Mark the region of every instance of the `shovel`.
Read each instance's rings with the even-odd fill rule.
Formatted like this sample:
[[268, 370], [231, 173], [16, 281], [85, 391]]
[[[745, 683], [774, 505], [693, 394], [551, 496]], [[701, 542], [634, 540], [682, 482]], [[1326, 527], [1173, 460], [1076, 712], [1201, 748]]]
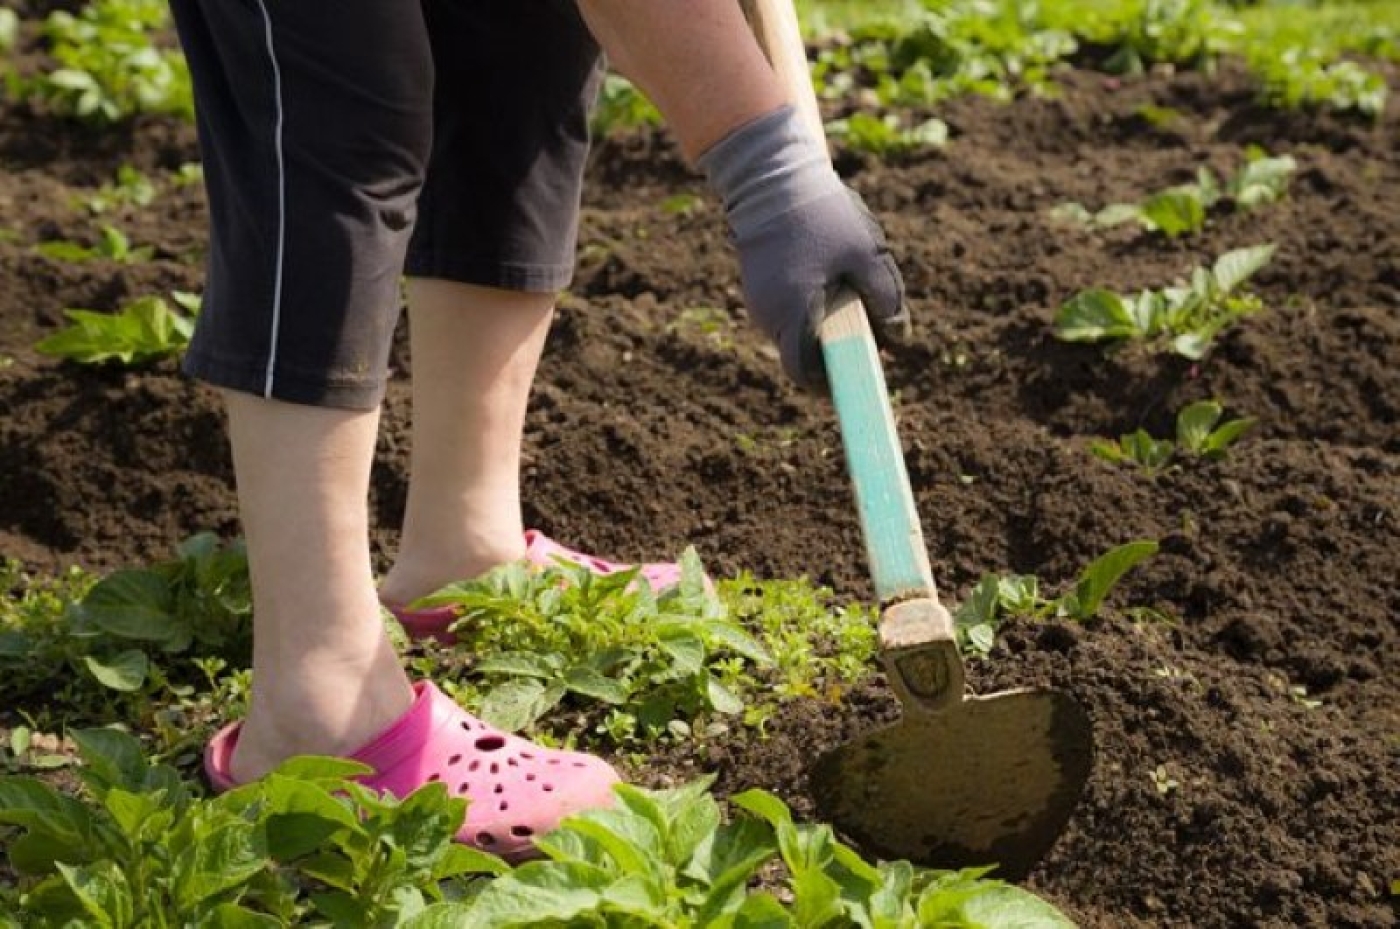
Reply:
[[[1055, 842], [1070, 818], [1090, 772], [1093, 728], [1084, 710], [1066, 693], [1030, 688], [965, 698], [965, 676], [953, 619], [938, 598], [872, 332], [860, 299], [850, 292], [838, 295], [819, 331], [827, 373], [854, 487], [873, 583], [883, 609], [878, 628], [880, 659], [903, 710], [901, 722], [865, 735], [818, 758], [810, 773], [813, 798], [836, 828], [867, 854], [942, 868], [996, 865], [998, 877], [1022, 879]], [[819, 138], [824, 133], [792, 0], [741, 0], [746, 17], [793, 101]]]

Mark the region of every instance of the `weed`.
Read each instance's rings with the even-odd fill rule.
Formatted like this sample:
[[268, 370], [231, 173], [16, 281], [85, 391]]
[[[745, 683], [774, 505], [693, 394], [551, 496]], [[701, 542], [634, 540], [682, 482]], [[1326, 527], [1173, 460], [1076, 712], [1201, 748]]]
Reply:
[[1165, 765], [1157, 765], [1148, 775], [1159, 795], [1165, 796], [1180, 788], [1180, 783], [1172, 777]]
[[859, 111], [846, 118], [829, 122], [826, 127], [828, 136], [843, 143], [849, 149], [882, 157], [901, 155], [924, 149], [941, 147], [947, 144], [949, 132], [947, 125], [939, 119], [929, 119], [907, 129], [895, 114], [887, 114], [881, 117]]
[[95, 192], [81, 201], [83, 207], [93, 214], [102, 214], [117, 208], [129, 206], [136, 207], [144, 207], [153, 202], [156, 195], [156, 186], [150, 178], [129, 164], [123, 164], [118, 169], [114, 180], [104, 184]]
[[1200, 360], [1209, 350], [1216, 336], [1233, 323], [1264, 308], [1256, 296], [1239, 292], [1242, 285], [1271, 259], [1275, 246], [1265, 245], [1231, 251], [1219, 257], [1211, 267], [1196, 267], [1189, 282], [1155, 291], [1147, 290], [1135, 297], [1095, 288], [1078, 293], [1062, 306], [1055, 322], [1055, 335], [1064, 341], [1091, 342], [1132, 340], [1144, 342], [1155, 348], [1165, 348], [1191, 360]]

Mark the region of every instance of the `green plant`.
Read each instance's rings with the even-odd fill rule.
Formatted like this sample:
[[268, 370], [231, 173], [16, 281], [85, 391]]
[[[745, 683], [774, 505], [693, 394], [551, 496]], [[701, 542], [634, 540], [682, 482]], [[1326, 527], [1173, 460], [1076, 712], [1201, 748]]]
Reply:
[[[130, 302], [115, 314], [79, 309], [65, 309], [64, 313], [71, 322], [69, 326], [43, 339], [34, 347], [37, 352], [85, 364], [115, 362], [125, 365], [137, 365], [179, 354], [186, 347], [193, 332], [193, 320], [173, 310], [162, 297], [150, 296]], [[179, 305], [193, 312], [198, 311], [198, 296], [176, 292], [172, 297]]]
[[1065, 341], [1088, 342], [1135, 340], [1156, 348], [1165, 348], [1188, 359], [1199, 360], [1208, 352], [1216, 336], [1225, 328], [1264, 307], [1255, 295], [1239, 292], [1242, 285], [1268, 262], [1274, 253], [1273, 244], [1233, 250], [1219, 257], [1210, 268], [1198, 267], [1193, 272], [1190, 282], [1156, 291], [1146, 290], [1135, 297], [1097, 288], [1082, 291], [1062, 305], [1055, 322], [1055, 336]]
[[929, 119], [907, 129], [897, 115], [890, 114], [880, 117], [868, 113], [858, 112], [848, 117], [827, 123], [826, 128], [829, 137], [843, 143], [850, 149], [883, 157], [905, 154], [919, 150], [945, 146], [948, 140], [948, 127], [942, 120]]
[[1291, 156], [1269, 157], [1256, 147], [1247, 151], [1247, 163], [1222, 185], [1207, 167], [1198, 169], [1196, 182], [1163, 189], [1139, 203], [1116, 203], [1092, 213], [1077, 203], [1062, 204], [1052, 212], [1056, 218], [1095, 228], [1105, 228], [1136, 221], [1145, 231], [1162, 233], [1170, 237], [1199, 232], [1204, 228], [1211, 210], [1225, 202], [1245, 211], [1282, 199], [1298, 164]]
[[[528, 863], [494, 880], [469, 902], [435, 904], [410, 925], [416, 929], [468, 925], [503, 929], [541, 925], [658, 927], [865, 927], [1006, 926], [1069, 927], [1070, 923], [1050, 905], [1012, 886], [984, 879], [985, 871], [940, 872], [917, 870], [905, 861], [872, 865], [834, 838], [829, 826], [797, 824], [778, 797], [754, 789], [731, 799], [744, 816], [726, 824], [703, 779], [673, 790], [651, 791], [618, 786], [618, 806], [612, 810], [587, 812], [571, 818], [538, 843], [549, 860]], [[774, 889], [751, 889], [760, 875], [771, 875], [763, 882]]]
[[325, 758], [295, 758], [259, 781], [214, 798], [204, 798], [168, 766], [150, 764], [136, 739], [114, 729], [76, 732], [84, 796], [68, 796], [32, 776], [0, 776], [0, 821], [19, 832], [4, 848], [21, 884], [8, 899], [27, 927], [96, 925], [120, 929], [175, 926], [266, 927], [330, 924], [339, 927], [507, 927], [553, 925], [654, 927], [723, 926], [861, 926], [906, 929], [929, 926], [1066, 927], [1071, 925], [1054, 907], [1019, 889], [985, 877], [987, 868], [955, 872], [924, 871], [901, 861], [872, 865], [834, 838], [829, 826], [798, 824], [776, 796], [753, 790], [732, 799], [741, 815], [726, 823], [706, 779], [659, 792], [620, 785], [615, 808], [576, 815], [536, 842], [547, 857], [513, 869], [492, 856], [452, 842], [468, 805], [434, 783], [401, 800], [378, 796], [349, 779], [368, 770], [354, 762]]
[[149, 261], [155, 251], [149, 246], [133, 248], [128, 237], [117, 228], [103, 224], [100, 229], [98, 242], [92, 246], [68, 240], [53, 240], [42, 242], [35, 246], [35, 251], [47, 258], [66, 261], [83, 261], [97, 259], [104, 259], [128, 264]]
[[741, 714], [745, 704], [736, 692], [747, 664], [764, 665], [772, 658], [741, 626], [725, 617], [720, 601], [706, 590], [703, 568], [692, 549], [681, 556], [682, 582], [657, 595], [631, 571], [603, 577], [570, 562], [539, 570], [520, 563], [503, 566], [478, 579], [451, 585], [419, 602], [419, 606], [452, 607], [459, 617], [453, 627], [460, 644], [476, 658], [472, 670], [480, 681], [480, 714], [509, 731], [525, 728], [570, 697], [611, 705], [649, 736], [663, 734], [674, 720], [686, 721], [708, 713]]
[[465, 801], [449, 797], [442, 785], [431, 785], [401, 802], [376, 796], [346, 778], [367, 771], [362, 765], [336, 759], [294, 759], [260, 781], [213, 799], [200, 799], [171, 767], [149, 764], [135, 738], [110, 728], [74, 733], [85, 764], [78, 772], [91, 801], [65, 796], [35, 777], [0, 777], [0, 822], [18, 827], [22, 834], [7, 845], [10, 864], [26, 881], [20, 904], [34, 926], [96, 925], [118, 929], [173, 926], [274, 927], [328, 919], [338, 926], [400, 925], [468, 874], [503, 872], [506, 866], [490, 856], [451, 842], [464, 817]]
[[1157, 552], [1159, 547], [1156, 541], [1138, 540], [1113, 548], [1093, 561], [1082, 571], [1071, 590], [1052, 599], [1041, 596], [1039, 579], [1033, 575], [984, 575], [963, 603], [953, 612], [960, 646], [967, 653], [985, 658], [994, 646], [996, 628], [1008, 618], [1019, 617], [1036, 620], [1069, 619], [1084, 622], [1096, 617], [1105, 599], [1128, 571]]
[[1156, 440], [1143, 429], [1121, 436], [1119, 440], [1097, 440], [1090, 444], [1090, 450], [1099, 457], [1115, 463], [1133, 463], [1149, 474], [1162, 470], [1181, 452], [1205, 458], [1217, 459], [1225, 457], [1229, 448], [1257, 423], [1253, 418], [1238, 418], [1221, 423], [1224, 408], [1216, 401], [1200, 401], [1189, 405], [1178, 412], [1176, 423], [1176, 440]]
[[74, 14], [61, 10], [50, 14], [43, 27], [50, 53], [60, 66], [22, 84], [22, 93], [44, 99], [60, 113], [96, 122], [112, 122], [140, 113], [162, 113], [193, 120], [193, 104], [190, 77], [183, 57], [177, 49], [158, 47], [154, 37], [169, 28], [169, 8], [162, 0], [93, 0]]
[[658, 110], [631, 82], [619, 75], [610, 73], [605, 78], [591, 120], [592, 132], [599, 137], [606, 137], [618, 130], [661, 126], [662, 119]]
[[1116, 73], [1141, 73], [1150, 65], [1162, 63], [1194, 68], [1211, 69], [1218, 58], [1244, 30], [1238, 22], [1223, 15], [1211, 0], [1142, 0], [1136, 3], [1121, 4], [1115, 18], [1102, 21], [1097, 33], [1090, 32], [1093, 40], [1113, 50], [1102, 66], [1107, 70]]
[[[100, 214], [125, 206], [145, 207], [153, 201], [156, 195], [156, 187], [150, 178], [129, 164], [123, 164], [118, 169], [113, 181], [105, 183], [96, 191], [82, 200], [83, 207], [93, 214]], [[110, 227], [103, 227], [104, 238]]]
[[1354, 111], [1377, 120], [1384, 111], [1388, 90], [1385, 78], [1350, 60], [1334, 61], [1316, 51], [1300, 48], [1290, 48], [1274, 54], [1254, 56], [1251, 63], [1260, 80], [1262, 98], [1268, 105], [1288, 109], [1309, 109], [1324, 108], [1342, 112]]

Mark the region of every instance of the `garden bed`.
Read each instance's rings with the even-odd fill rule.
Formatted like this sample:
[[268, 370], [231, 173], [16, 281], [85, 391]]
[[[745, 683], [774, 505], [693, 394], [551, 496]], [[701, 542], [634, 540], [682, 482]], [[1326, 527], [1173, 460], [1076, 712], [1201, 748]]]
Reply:
[[[1099, 751], [1087, 795], [1065, 836], [1028, 882], [1086, 926], [1393, 926], [1400, 861], [1395, 819], [1400, 803], [1400, 424], [1400, 122], [1394, 104], [1379, 122], [1262, 110], [1243, 74], [1227, 65], [1219, 75], [1161, 74], [1127, 81], [1088, 71], [1066, 73], [1059, 99], [958, 100], [939, 109], [953, 132], [949, 146], [883, 162], [846, 152], [839, 164], [884, 221], [909, 283], [918, 334], [890, 356], [889, 379], [937, 577], [948, 600], [960, 601], [986, 571], [1032, 574], [1058, 592], [1097, 554], [1131, 539], [1158, 539], [1162, 551], [1126, 578], [1102, 621], [1011, 624], [971, 676], [977, 690], [1050, 683], [1075, 693], [1094, 717]], [[528, 427], [524, 486], [527, 521], [570, 543], [618, 558], [660, 557], [693, 543], [714, 573], [810, 578], [852, 601], [870, 597], [859, 531], [829, 408], [782, 383], [774, 355], [743, 322], [735, 266], [714, 207], [662, 135], [634, 131], [599, 145], [590, 170], [578, 276], [551, 335]], [[61, 326], [65, 306], [109, 310], [145, 294], [199, 288], [205, 212], [198, 187], [165, 187], [150, 206], [114, 214], [133, 242], [156, 247], [150, 263], [68, 262], [35, 256], [39, 240], [90, 240], [93, 222], [71, 199], [109, 180], [123, 162], [153, 174], [199, 158], [190, 127], [145, 117], [126, 129], [96, 131], [14, 110], [0, 121], [0, 492], [0, 553], [43, 573], [74, 563], [96, 571], [152, 562], [194, 531], [239, 532], [217, 397], [164, 363], [141, 371], [81, 368], [37, 356], [32, 345]], [[1279, 252], [1252, 283], [1268, 308], [1227, 332], [1204, 361], [1063, 343], [1051, 334], [1056, 308], [1079, 289], [1161, 287], [1229, 249], [1267, 242]], [[665, 753], [631, 773], [646, 784], [716, 769], [722, 793], [761, 785], [808, 814], [803, 765], [817, 752], [896, 712], [878, 683], [838, 703], [792, 703], [763, 738], [743, 730]], [[1288, 199], [1253, 213], [1216, 215], [1205, 233], [1175, 242], [1128, 227], [1095, 233], [1059, 225], [1049, 211], [1067, 200], [1098, 207], [1191, 179], [1200, 164], [1231, 173], [1251, 142], [1300, 163]], [[1141, 428], [1167, 436], [1182, 405], [1208, 397], [1259, 423], [1222, 461], [1189, 460], [1154, 477], [1092, 456], [1088, 442]], [[407, 483], [408, 357], [399, 343], [372, 492], [380, 565], [391, 550]], [[1166, 128], [1143, 119], [1144, 103], [1181, 114]]]

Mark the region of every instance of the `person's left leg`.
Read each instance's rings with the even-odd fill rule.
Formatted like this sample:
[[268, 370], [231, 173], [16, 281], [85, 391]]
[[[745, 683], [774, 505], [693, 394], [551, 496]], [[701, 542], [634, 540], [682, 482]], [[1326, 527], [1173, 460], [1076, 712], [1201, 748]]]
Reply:
[[523, 430], [530, 389], [552, 317], [555, 296], [550, 293], [525, 293], [432, 279], [410, 279], [408, 287], [413, 401], [411, 480], [401, 540], [395, 564], [380, 585], [383, 602], [402, 606], [453, 581], [472, 577], [525, 554], [520, 498], [519, 475]]

